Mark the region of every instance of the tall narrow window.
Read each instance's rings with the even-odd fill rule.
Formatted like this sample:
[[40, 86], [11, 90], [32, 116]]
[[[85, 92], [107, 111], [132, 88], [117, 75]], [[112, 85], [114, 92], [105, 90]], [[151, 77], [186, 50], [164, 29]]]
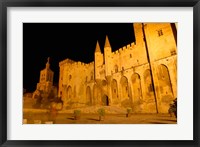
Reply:
[[91, 80], [93, 80], [94, 79], [93, 74], [93, 72], [91, 72]]
[[116, 64], [114, 68], [115, 68], [115, 73], [119, 72], [118, 71], [118, 66]]
[[161, 30], [156, 31], [158, 32], [158, 35], [159, 37], [163, 35], [163, 31]]
[[69, 80], [71, 80], [72, 76], [70, 74], [69, 76]]
[[171, 52], [171, 55], [176, 55], [176, 51], [174, 50], [169, 51]]

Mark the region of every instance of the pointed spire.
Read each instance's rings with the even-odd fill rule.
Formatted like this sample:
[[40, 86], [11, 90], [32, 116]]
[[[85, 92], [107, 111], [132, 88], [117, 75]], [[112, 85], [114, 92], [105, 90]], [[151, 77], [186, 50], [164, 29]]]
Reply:
[[50, 66], [50, 61], [49, 63], [50, 57], [47, 58], [46, 68], [49, 68]]
[[109, 39], [108, 41], [108, 36], [106, 34], [106, 38], [104, 48], [107, 47], [111, 47], [110, 44]]
[[47, 58], [47, 63], [49, 63], [50, 57]]
[[100, 52], [101, 53], [100, 47], [98, 41], [97, 42], [95, 52]]

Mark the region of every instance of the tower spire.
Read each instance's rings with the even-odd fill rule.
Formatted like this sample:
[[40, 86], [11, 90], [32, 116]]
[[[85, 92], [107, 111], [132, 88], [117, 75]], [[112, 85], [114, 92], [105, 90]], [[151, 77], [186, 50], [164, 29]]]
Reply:
[[50, 57], [47, 58], [47, 63], [49, 63]]
[[100, 52], [101, 53], [100, 47], [98, 41], [97, 42], [95, 52]]
[[112, 47], [110, 45], [109, 39], [108, 41], [108, 36], [106, 34], [106, 38], [104, 48], [108, 47]]
[[50, 57], [47, 58], [46, 68], [48, 68], [49, 70], [50, 64], [49, 60], [50, 62]]

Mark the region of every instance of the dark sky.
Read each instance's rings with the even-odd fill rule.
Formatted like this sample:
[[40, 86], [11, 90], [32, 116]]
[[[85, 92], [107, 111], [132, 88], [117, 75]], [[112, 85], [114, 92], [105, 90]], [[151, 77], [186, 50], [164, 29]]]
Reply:
[[134, 42], [134, 37], [133, 24], [129, 23], [24, 23], [23, 26], [23, 86], [27, 91], [32, 92], [36, 89], [36, 84], [39, 82], [40, 70], [44, 69], [47, 61], [47, 57], [50, 57], [50, 67], [54, 72], [54, 83], [57, 85], [59, 76], [59, 62], [67, 58], [77, 61], [88, 63], [94, 60], [94, 53], [96, 45], [98, 39], [102, 53], [106, 36], [107, 34], [113, 51], [117, 50], [122, 47], [133, 42]]

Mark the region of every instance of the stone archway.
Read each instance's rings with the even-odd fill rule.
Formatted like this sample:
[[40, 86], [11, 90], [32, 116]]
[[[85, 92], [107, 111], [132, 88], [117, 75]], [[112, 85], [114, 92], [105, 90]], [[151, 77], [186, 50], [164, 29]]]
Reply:
[[70, 86], [68, 86], [66, 90], [66, 96], [64, 101], [65, 105], [69, 106], [70, 108], [72, 105], [73, 101], [72, 97], [73, 97], [72, 87]]
[[121, 94], [120, 93], [121, 98], [120, 96], [120, 102], [122, 107], [131, 107], [132, 103], [132, 101], [129, 95], [131, 92], [129, 87], [128, 80], [125, 76], [123, 76], [120, 81], [120, 86], [121, 90], [120, 88]]
[[141, 81], [139, 74], [135, 73], [136, 74], [133, 74], [131, 78], [132, 82], [133, 92], [133, 99], [134, 101], [138, 101], [142, 96]]
[[114, 68], [115, 73], [119, 72], [118, 71], [118, 67], [119, 66], [115, 65]]
[[173, 99], [173, 93], [172, 88], [171, 81], [169, 73], [167, 66], [166, 66], [162, 64], [158, 66], [158, 74], [159, 86], [159, 90], [161, 97], [161, 101], [162, 103], [166, 103], [168, 106], [170, 103]]
[[144, 82], [143, 95], [143, 101], [144, 99], [143, 103], [144, 101], [143, 105], [144, 104], [142, 108], [144, 112], [151, 113], [158, 112], [157, 103], [157, 99], [156, 101], [155, 96], [156, 92], [155, 94], [153, 79], [151, 75], [151, 71], [148, 69], [147, 68], [144, 72], [144, 80], [145, 84]]
[[102, 105], [105, 106], [109, 106], [109, 99], [107, 95], [103, 95], [102, 100]]
[[72, 96], [72, 90], [71, 86], [68, 86], [67, 91], [67, 97], [68, 101], [71, 100]]
[[92, 101], [91, 90], [89, 86], [88, 86], [86, 90], [86, 104], [88, 105], [92, 105]]
[[145, 98], [150, 98], [155, 99], [154, 96], [154, 92], [153, 83], [150, 71], [148, 68], [147, 70], [145, 70], [144, 74], [145, 88]]
[[121, 79], [120, 83], [121, 85], [121, 98], [122, 100], [125, 99], [129, 98], [128, 83], [128, 80], [124, 75]]

